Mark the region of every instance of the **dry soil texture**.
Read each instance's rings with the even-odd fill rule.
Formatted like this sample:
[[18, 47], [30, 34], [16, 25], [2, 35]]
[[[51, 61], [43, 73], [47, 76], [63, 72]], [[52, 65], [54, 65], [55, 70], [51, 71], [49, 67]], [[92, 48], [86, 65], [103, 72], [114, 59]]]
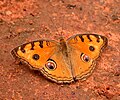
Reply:
[[[0, 0], [0, 100], [120, 100], [120, 34], [120, 0]], [[53, 82], [51, 82], [44, 77], [37, 71], [30, 70], [28, 66], [23, 64], [16, 64], [14, 59], [11, 55], [11, 50], [19, 45], [33, 40], [37, 40], [41, 38], [46, 38], [58, 40], [61, 35], [67, 38], [75, 34], [87, 33], [95, 33], [103, 35], [108, 38], [108, 46], [101, 55], [97, 62], [97, 65], [92, 75], [85, 81], [78, 81], [71, 84], [67, 84], [59, 85]]]

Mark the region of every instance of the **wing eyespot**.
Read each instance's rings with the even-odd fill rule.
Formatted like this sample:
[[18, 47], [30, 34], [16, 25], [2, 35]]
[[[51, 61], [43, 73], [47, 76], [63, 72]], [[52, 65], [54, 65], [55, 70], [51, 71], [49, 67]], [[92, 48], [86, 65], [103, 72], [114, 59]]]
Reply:
[[89, 48], [90, 51], [94, 51], [95, 49], [95, 47], [91, 46]]
[[41, 57], [37, 54], [35, 54], [31, 57], [35, 60], [37, 60]]
[[85, 62], [89, 62], [90, 61], [90, 57], [87, 55], [83, 53], [81, 55], [81, 59]]
[[57, 67], [56, 62], [54, 60], [50, 59], [49, 58], [45, 65], [46, 68], [50, 70], [55, 70]]

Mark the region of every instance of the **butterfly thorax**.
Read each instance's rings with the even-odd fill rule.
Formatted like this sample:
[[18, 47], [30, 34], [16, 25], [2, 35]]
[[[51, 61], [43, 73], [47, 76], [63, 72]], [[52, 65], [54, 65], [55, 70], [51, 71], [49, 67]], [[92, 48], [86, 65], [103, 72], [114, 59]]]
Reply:
[[62, 51], [63, 55], [66, 55], [64, 56], [68, 57], [67, 46], [65, 41], [64, 38], [61, 38], [60, 41], [60, 50]]

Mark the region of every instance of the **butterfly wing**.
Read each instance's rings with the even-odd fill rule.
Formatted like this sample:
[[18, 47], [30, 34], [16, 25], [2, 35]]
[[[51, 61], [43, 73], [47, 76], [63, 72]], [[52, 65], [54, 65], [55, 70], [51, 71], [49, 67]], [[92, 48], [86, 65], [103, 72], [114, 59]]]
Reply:
[[21, 45], [12, 50], [12, 52], [10, 52], [14, 55], [12, 56], [19, 58], [23, 61], [27, 63], [33, 68], [37, 69], [41, 69], [49, 57], [54, 53], [56, 49], [57, 43], [53, 41], [52, 42], [43, 40], [39, 40], [41, 41], [35, 41]]
[[47, 60], [46, 64], [42, 70], [41, 68], [41, 72], [48, 78], [56, 82], [57, 83], [71, 83], [73, 80], [74, 82], [73, 77], [71, 71], [70, 63], [69, 60], [68, 60], [65, 58], [63, 57], [65, 57], [61, 51], [59, 51], [57, 52], [53, 55]]
[[67, 44], [69, 48], [70, 52], [70, 57], [72, 66], [73, 76], [74, 76], [76, 80], [86, 78], [86, 76], [89, 76], [93, 70], [95, 66], [95, 60], [99, 57], [100, 53], [102, 50], [107, 44], [107, 38], [103, 36], [94, 34], [79, 34], [71, 37], [67, 40]]
[[72, 81], [72, 77], [70, 69], [71, 68], [65, 67], [69, 65], [65, 62], [65, 61], [63, 57], [63, 55], [60, 50], [60, 44], [55, 41], [50, 41], [42, 40], [38, 40], [40, 41], [35, 41], [21, 45], [14, 49], [12, 51], [13, 56], [16, 57], [25, 62], [31, 67], [36, 70], [38, 70], [45, 76], [49, 79], [54, 81], [58, 83], [60, 83]]

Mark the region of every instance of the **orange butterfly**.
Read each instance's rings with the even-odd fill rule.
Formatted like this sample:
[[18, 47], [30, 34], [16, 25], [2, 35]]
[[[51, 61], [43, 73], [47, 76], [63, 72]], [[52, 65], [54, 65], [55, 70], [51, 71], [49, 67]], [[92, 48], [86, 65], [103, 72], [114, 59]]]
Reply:
[[24, 44], [12, 50], [12, 52], [13, 56], [19, 58], [20, 60], [25, 62], [33, 68], [33, 69], [38, 70], [45, 76], [49, 79], [57, 83], [70, 83], [76, 80], [83, 79], [90, 75], [92, 72], [95, 66], [95, 62], [98, 57], [99, 57], [100, 53], [105, 46], [106, 46], [108, 41], [106, 37], [100, 35], [94, 34], [78, 34], [69, 38], [65, 41], [63, 38], [58, 42], [51, 40], [43, 40], [33, 41], [29, 43]]

